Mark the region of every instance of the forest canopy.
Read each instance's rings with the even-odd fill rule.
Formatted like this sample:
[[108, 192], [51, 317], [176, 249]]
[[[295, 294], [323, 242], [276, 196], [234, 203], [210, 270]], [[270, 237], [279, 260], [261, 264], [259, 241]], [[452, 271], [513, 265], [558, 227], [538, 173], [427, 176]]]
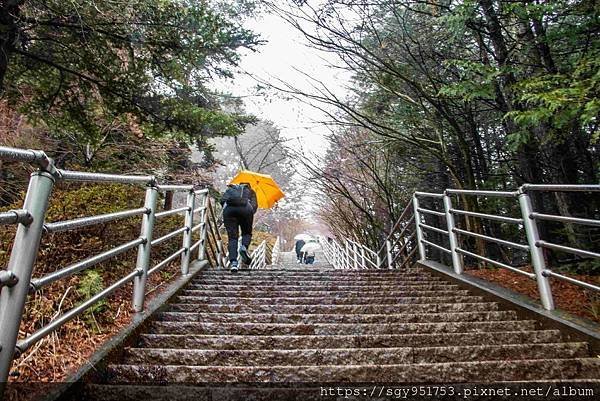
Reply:
[[91, 1], [25, 0], [6, 0], [0, 4], [0, 86], [3, 101], [26, 117], [29, 123], [44, 130], [63, 146], [77, 145], [84, 150], [74, 152], [78, 163], [88, 164], [98, 149], [124, 140], [123, 133], [153, 138], [169, 138], [195, 144], [201, 149], [206, 147], [206, 139], [214, 136], [235, 135], [242, 131], [246, 119], [242, 116], [231, 115], [220, 111], [219, 100], [207, 87], [215, 78], [231, 76], [230, 68], [238, 64], [241, 49], [254, 49], [262, 42], [256, 35], [242, 26], [242, 22], [254, 12], [254, 3], [249, 1], [103, 0]]
[[[375, 247], [381, 243], [381, 235], [399, 215], [414, 190], [440, 191], [449, 187], [475, 189], [513, 189], [524, 183], [597, 183], [599, 171], [600, 51], [598, 2], [582, 0], [524, 1], [492, 0], [411, 0], [383, 1], [327, 0], [323, 1], [290, 1], [286, 7], [271, 3], [272, 9], [301, 31], [312, 47], [338, 55], [337, 67], [347, 70], [353, 77], [347, 99], [336, 96], [329, 83], [313, 80], [314, 92], [300, 91], [291, 84], [282, 89], [329, 109], [327, 124], [333, 126], [330, 149], [323, 166], [307, 161], [314, 179], [323, 189], [323, 216], [337, 233], [359, 239]], [[599, 206], [580, 197], [557, 193], [551, 197], [534, 196], [535, 207], [563, 215], [593, 216]], [[462, 197], [463, 207], [475, 211], [496, 210], [503, 205]]]

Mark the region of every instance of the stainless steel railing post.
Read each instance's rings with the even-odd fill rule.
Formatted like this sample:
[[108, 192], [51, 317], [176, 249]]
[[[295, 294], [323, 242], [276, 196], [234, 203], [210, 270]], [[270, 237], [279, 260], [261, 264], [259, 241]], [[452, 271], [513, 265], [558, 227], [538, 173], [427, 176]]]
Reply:
[[358, 269], [359, 265], [358, 258], [358, 248], [357, 244], [353, 242], [351, 245], [353, 256], [353, 265], [355, 269]]
[[217, 262], [218, 268], [225, 268], [223, 257], [223, 243], [221, 239], [218, 239], [217, 242]]
[[420, 227], [421, 219], [421, 215], [419, 211], [419, 201], [415, 193], [413, 196], [413, 206], [415, 222], [415, 227], [417, 235], [417, 243], [420, 259], [421, 260], [426, 261], [426, 254], [425, 247], [423, 241], [423, 237], [422, 228]]
[[208, 213], [208, 201], [209, 197], [207, 192], [202, 194], [202, 201], [201, 203], [203, 208], [200, 213], [200, 221], [202, 225], [200, 229], [200, 244], [198, 248], [198, 260], [204, 260], [206, 257], [206, 243], [208, 224], [207, 211]]
[[345, 265], [344, 268], [350, 268], [350, 252], [349, 250], [350, 244], [348, 239], [346, 239], [345, 249], [345, 253], [344, 257], [345, 261], [344, 260]]
[[369, 267], [366, 264], [366, 260], [365, 249], [363, 245], [362, 244], [360, 248], [361, 250], [361, 260], [362, 268], [365, 269]]
[[338, 269], [340, 268], [339, 261], [339, 250], [335, 241], [333, 241], [327, 246], [329, 246], [330, 252], [332, 256], [332, 265], [333, 263], [334, 268]]
[[193, 226], [193, 213], [195, 206], [195, 194], [193, 189], [188, 192], [187, 197], [186, 203], [188, 210], [185, 215], [184, 225], [188, 229], [183, 234], [183, 245], [182, 245], [185, 250], [181, 257], [181, 272], [183, 276], [189, 274], [189, 266], [192, 242], [192, 238], [193, 234], [192, 230]]
[[546, 268], [546, 263], [542, 248], [537, 245], [540, 240], [539, 232], [536, 221], [532, 216], [533, 208], [529, 195], [521, 187], [518, 197], [522, 215], [525, 230], [531, 256], [531, 260], [536, 278], [538, 289], [543, 307], [547, 310], [553, 310], [555, 309], [549, 278], [544, 275]]
[[9, 261], [6, 270], [16, 276], [17, 283], [11, 287], [0, 287], [0, 397], [2, 397], [12, 363], [20, 325], [26, 300], [30, 289], [30, 282], [41, 239], [45, 215], [48, 207], [49, 199], [55, 180], [51, 173], [41, 171], [32, 174], [30, 180], [23, 207], [32, 217], [30, 225], [18, 224]]
[[332, 242], [329, 246], [331, 247], [329, 248], [332, 255], [332, 263], [334, 267], [334, 268], [339, 269], [339, 261], [338, 254], [339, 256], [338, 250], [336, 245]]
[[392, 245], [391, 241], [388, 239], [387, 239], [385, 244], [386, 246], [386, 257], [387, 261], [388, 269], [393, 269], [393, 262]]
[[136, 265], [136, 269], [140, 271], [140, 275], [134, 278], [132, 310], [137, 313], [143, 311], [144, 307], [145, 290], [151, 256], [151, 245], [155, 220], [156, 208], [159, 190], [156, 186], [152, 185], [146, 189], [145, 202], [145, 208], [149, 211], [142, 216], [141, 236], [145, 241], [139, 245]]
[[215, 208], [212, 201], [209, 199], [210, 214], [209, 218], [212, 223], [212, 230], [214, 230], [214, 234], [216, 243], [217, 261], [217, 268], [226, 268], [228, 263], [228, 254], [224, 247], [224, 245], [221, 234], [219, 230], [219, 225], [217, 219]]
[[452, 203], [451, 198], [447, 192], [444, 192], [443, 201], [446, 217], [447, 226], [450, 249], [453, 268], [456, 274], [462, 274], [464, 269], [463, 266], [463, 260], [462, 255], [457, 252], [457, 248], [459, 248], [458, 237], [455, 231], [455, 221], [454, 216], [451, 212], [452, 207]]

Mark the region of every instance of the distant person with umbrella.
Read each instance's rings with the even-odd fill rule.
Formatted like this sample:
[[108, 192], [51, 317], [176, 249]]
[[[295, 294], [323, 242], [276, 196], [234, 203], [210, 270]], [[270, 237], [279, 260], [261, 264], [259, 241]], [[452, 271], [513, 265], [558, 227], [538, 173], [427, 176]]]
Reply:
[[295, 247], [295, 251], [297, 258], [297, 263], [302, 263], [303, 259], [301, 251], [302, 248], [308, 240], [312, 239], [311, 237], [305, 234], [300, 234], [294, 237], [295, 241], [296, 239]]
[[301, 249], [301, 253], [303, 258], [303, 262], [306, 264], [313, 264], [315, 260], [315, 251], [320, 248], [319, 243], [315, 240], [309, 240]]
[[241, 171], [231, 180], [221, 198], [220, 202], [223, 207], [223, 220], [228, 236], [228, 249], [231, 272], [237, 272], [239, 265], [237, 260], [239, 232], [241, 228], [242, 240], [239, 252], [243, 262], [248, 265], [252, 262], [248, 249], [251, 244], [254, 215], [258, 208], [271, 208], [279, 199], [283, 198], [284, 194], [271, 176], [247, 171]]

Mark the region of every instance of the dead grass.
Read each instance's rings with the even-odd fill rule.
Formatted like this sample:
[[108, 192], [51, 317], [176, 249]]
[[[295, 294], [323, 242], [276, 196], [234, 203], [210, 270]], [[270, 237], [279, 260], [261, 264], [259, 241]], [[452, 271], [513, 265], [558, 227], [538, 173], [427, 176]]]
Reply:
[[[131, 309], [132, 283], [115, 292], [108, 300], [108, 308], [93, 319], [99, 324], [91, 324], [83, 318], [77, 318], [67, 323], [60, 329], [42, 340], [14, 361], [9, 382], [13, 384], [26, 382], [25, 386], [10, 386], [6, 395], [8, 401], [18, 400], [22, 401], [35, 400], [47, 389], [35, 384], [42, 383], [63, 382], [73, 373], [88, 362], [89, 358], [104, 344], [130, 323], [133, 315]], [[149, 277], [147, 284], [147, 302], [162, 292], [170, 281], [177, 276], [179, 269], [179, 263], [173, 262], [159, 274]], [[19, 338], [29, 334], [37, 328], [39, 322], [34, 320], [22, 321]], [[46, 316], [45, 321], [49, 321], [51, 317], [56, 316], [62, 311], [58, 310], [53, 314]], [[29, 302], [44, 303], [43, 299]], [[32, 305], [27, 306], [39, 310], [43, 309]], [[70, 291], [68, 286], [66, 293]]]
[[[43, 339], [14, 361], [9, 379], [9, 383], [27, 383], [27, 388], [36, 384], [61, 382], [89, 360], [90, 356], [131, 321], [132, 284], [128, 284], [111, 295], [106, 301], [91, 308], [92, 313], [86, 313], [64, 325], [55, 332]], [[133, 249], [83, 272], [51, 284], [28, 297], [19, 331], [19, 339], [27, 337], [57, 317], [76, 306], [103, 288], [107, 287], [135, 269], [137, 249]], [[43, 236], [33, 276], [37, 278], [136, 238], [140, 235], [140, 218], [130, 218], [107, 224], [93, 226], [77, 230]], [[55, 190], [47, 216], [48, 221], [57, 221], [141, 207], [143, 200], [143, 189], [114, 185], [89, 185]], [[148, 300], [157, 295], [166, 284], [179, 274], [179, 264], [177, 260], [149, 278], [146, 289]], [[7, 265], [14, 236], [14, 227], [4, 226], [0, 228], [0, 265]], [[151, 267], [181, 247], [181, 236], [153, 248]], [[183, 224], [183, 216], [171, 216], [160, 220], [153, 234], [157, 237], [172, 231]], [[35, 399], [37, 392], [31, 391], [21, 394], [14, 393], [15, 389], [11, 387], [9, 400]], [[92, 271], [96, 278], [95, 287], [84, 291], [86, 275]], [[195, 241], [200, 233], [195, 233]]]
[[[561, 309], [577, 316], [585, 318], [600, 324], [600, 298], [597, 293], [592, 292], [575, 285], [556, 279], [551, 279], [551, 286], [554, 299], [557, 308]], [[540, 299], [537, 287], [537, 283], [525, 276], [509, 271], [511, 270], [492, 268], [494, 269], [467, 269], [466, 273], [482, 279], [490, 281], [539, 301]], [[584, 275], [564, 274], [576, 279], [593, 284], [600, 285], [600, 277], [596, 276]], [[532, 268], [526, 268], [525, 271], [531, 272]]]

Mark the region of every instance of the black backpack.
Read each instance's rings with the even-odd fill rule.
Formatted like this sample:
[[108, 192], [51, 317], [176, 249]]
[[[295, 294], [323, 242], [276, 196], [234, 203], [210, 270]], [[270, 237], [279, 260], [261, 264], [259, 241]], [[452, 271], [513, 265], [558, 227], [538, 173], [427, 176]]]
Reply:
[[222, 198], [222, 202], [227, 203], [227, 205], [236, 206], [243, 206], [249, 204], [250, 194], [250, 189], [245, 185], [237, 184], [229, 185], [223, 194]]

